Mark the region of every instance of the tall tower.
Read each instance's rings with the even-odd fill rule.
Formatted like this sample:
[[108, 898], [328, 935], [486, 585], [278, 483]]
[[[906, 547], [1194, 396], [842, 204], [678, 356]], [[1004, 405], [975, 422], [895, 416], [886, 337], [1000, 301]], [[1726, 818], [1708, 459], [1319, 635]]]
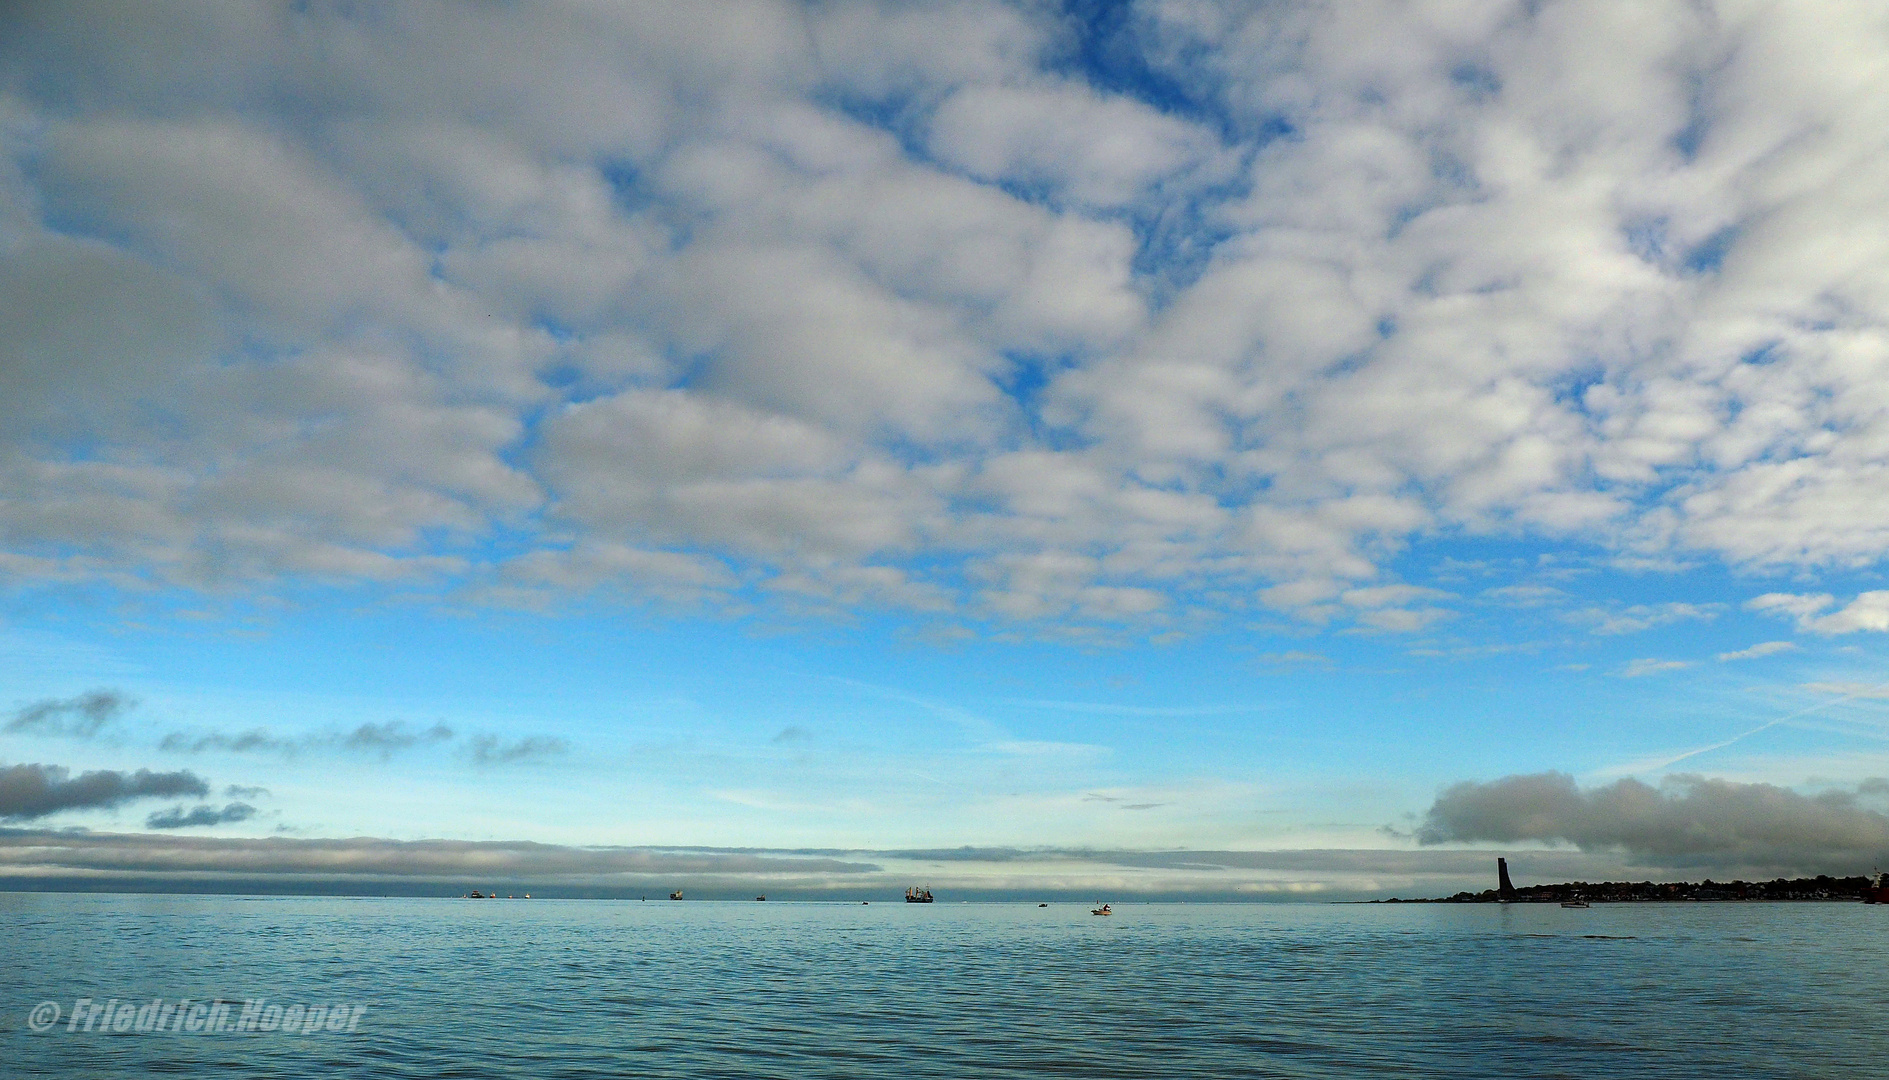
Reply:
[[1514, 895], [1515, 890], [1509, 875], [1505, 857], [1497, 859], [1498, 865], [1499, 884], [1498, 893], [1500, 897], [1508, 898]]

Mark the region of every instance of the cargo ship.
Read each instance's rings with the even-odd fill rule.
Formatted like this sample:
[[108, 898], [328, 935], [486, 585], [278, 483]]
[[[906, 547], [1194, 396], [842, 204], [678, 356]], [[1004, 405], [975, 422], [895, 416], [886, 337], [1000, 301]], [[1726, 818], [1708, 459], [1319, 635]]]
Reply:
[[1865, 893], [1864, 902], [1868, 904], [1889, 904], [1889, 873], [1879, 873], [1875, 877]]
[[908, 887], [905, 894], [905, 903], [933, 903], [934, 899], [930, 890], [913, 887]]

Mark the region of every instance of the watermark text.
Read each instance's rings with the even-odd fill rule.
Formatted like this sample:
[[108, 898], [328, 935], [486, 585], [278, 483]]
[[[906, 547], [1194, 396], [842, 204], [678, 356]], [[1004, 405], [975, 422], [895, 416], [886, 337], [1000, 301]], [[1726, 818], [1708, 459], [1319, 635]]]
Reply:
[[100, 999], [78, 997], [68, 1010], [56, 1001], [43, 1001], [28, 1011], [27, 1026], [35, 1032], [170, 1034], [272, 1033], [302, 1036], [356, 1032], [368, 1006], [351, 1003], [278, 1002], [265, 998], [226, 999]]

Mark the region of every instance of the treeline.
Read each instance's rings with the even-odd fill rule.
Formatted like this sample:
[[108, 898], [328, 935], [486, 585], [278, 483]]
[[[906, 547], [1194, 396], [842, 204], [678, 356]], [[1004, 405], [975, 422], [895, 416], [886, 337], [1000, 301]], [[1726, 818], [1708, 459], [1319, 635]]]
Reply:
[[1645, 902], [1758, 900], [1777, 901], [1806, 900], [1863, 900], [1872, 889], [1872, 879], [1862, 876], [1836, 878], [1824, 874], [1813, 878], [1783, 879], [1761, 882], [1734, 881], [1721, 883], [1708, 879], [1702, 882], [1575, 882], [1518, 887], [1506, 895], [1494, 888], [1478, 892], [1463, 891], [1446, 898], [1410, 899], [1393, 898], [1376, 902], [1408, 903], [1564, 902], [1574, 900], [1597, 902]]

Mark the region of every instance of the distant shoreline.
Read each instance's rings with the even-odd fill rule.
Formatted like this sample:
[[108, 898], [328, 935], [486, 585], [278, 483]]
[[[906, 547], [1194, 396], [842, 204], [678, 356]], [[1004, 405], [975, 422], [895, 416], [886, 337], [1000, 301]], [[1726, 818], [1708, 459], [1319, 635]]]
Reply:
[[1820, 901], [1861, 902], [1872, 892], [1872, 879], [1863, 875], [1839, 878], [1822, 875], [1812, 878], [1782, 879], [1763, 882], [1716, 882], [1709, 879], [1702, 882], [1574, 882], [1528, 886], [1510, 890], [1488, 889], [1478, 893], [1465, 892], [1442, 898], [1392, 898], [1366, 901], [1373, 904], [1522, 903], [1562, 903], [1579, 900], [1595, 903], [1646, 903], [1750, 901]]

